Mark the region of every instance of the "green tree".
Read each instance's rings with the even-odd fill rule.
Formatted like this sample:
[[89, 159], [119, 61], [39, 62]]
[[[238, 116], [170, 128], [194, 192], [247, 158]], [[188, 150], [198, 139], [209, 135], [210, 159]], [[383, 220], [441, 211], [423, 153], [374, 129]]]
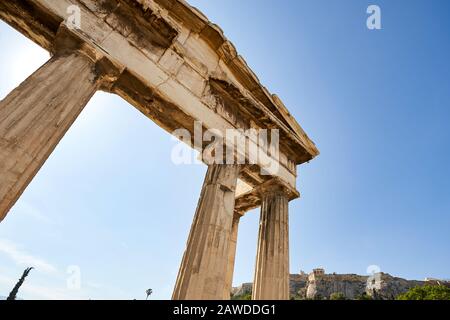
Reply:
[[335, 292], [330, 295], [330, 300], [346, 300], [346, 296], [341, 292]]
[[450, 288], [446, 286], [436, 285], [427, 285], [423, 286], [417, 286], [409, 290], [405, 293], [397, 296], [397, 300], [450, 300]]

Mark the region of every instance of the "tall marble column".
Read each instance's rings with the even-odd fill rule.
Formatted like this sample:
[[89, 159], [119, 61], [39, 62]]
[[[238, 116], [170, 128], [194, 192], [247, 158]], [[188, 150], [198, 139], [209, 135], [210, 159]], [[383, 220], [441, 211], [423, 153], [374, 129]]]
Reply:
[[288, 205], [289, 197], [284, 189], [275, 184], [268, 188], [262, 191], [262, 199], [256, 265], [252, 296], [252, 300], [289, 300], [289, 244]]
[[233, 220], [235, 200], [235, 189], [239, 173], [239, 165], [226, 165], [214, 164], [209, 166], [205, 179], [184, 255], [182, 261], [172, 298], [176, 300], [223, 300], [229, 255], [230, 242]]
[[69, 52], [65, 51], [60, 54], [56, 54], [46, 63], [29, 77], [0, 102], [0, 221], [4, 219], [8, 212], [44, 163], [61, 139], [99, 87], [100, 82], [95, 71], [95, 62], [80, 52], [75, 51]]
[[230, 241], [227, 270], [226, 274], [225, 283], [224, 295], [223, 299], [226, 300], [230, 299], [234, 272], [237, 243], [238, 232], [239, 222], [242, 216], [242, 213], [235, 212], [233, 218]]

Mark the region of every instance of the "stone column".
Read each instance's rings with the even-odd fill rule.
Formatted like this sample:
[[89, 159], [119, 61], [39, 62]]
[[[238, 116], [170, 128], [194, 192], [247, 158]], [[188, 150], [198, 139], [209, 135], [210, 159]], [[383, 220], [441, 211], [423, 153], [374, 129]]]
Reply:
[[287, 193], [276, 184], [262, 191], [262, 199], [256, 265], [252, 296], [252, 300], [289, 300], [289, 263], [288, 204], [289, 198]]
[[7, 213], [39, 170], [61, 139], [99, 87], [99, 82], [95, 70], [95, 63], [81, 52], [73, 51], [55, 55], [0, 102], [0, 221], [4, 219]]
[[239, 172], [239, 165], [224, 165], [214, 164], [209, 166], [205, 179], [188, 240], [172, 298], [176, 300], [219, 300], [224, 298], [224, 292], [229, 255], [230, 241], [233, 220], [235, 200], [235, 189]]
[[230, 244], [228, 258], [228, 263], [226, 276], [225, 281], [224, 300], [230, 299], [230, 295], [232, 286], [233, 278], [235, 263], [236, 250], [237, 246], [238, 228], [240, 219], [243, 215], [235, 211], [233, 218], [231, 233], [230, 240]]

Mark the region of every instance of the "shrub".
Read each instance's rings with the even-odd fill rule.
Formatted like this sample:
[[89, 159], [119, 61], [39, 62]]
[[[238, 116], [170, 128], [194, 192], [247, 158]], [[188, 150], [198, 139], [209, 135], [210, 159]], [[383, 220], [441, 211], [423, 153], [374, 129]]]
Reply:
[[245, 294], [241, 295], [234, 296], [230, 299], [233, 300], [251, 300], [252, 294], [250, 293]]
[[450, 288], [445, 286], [438, 286], [427, 285], [423, 286], [417, 286], [409, 290], [405, 293], [397, 296], [397, 300], [450, 300]]
[[341, 292], [335, 292], [330, 295], [330, 300], [346, 300], [346, 296]]
[[373, 300], [373, 298], [369, 295], [368, 295], [365, 293], [362, 294], [355, 297], [356, 300]]

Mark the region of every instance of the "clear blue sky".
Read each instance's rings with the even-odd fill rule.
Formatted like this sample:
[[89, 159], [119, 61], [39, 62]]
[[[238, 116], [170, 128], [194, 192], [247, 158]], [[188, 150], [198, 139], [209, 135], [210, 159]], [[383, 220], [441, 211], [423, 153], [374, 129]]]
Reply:
[[[450, 278], [450, 129], [448, 123], [450, 116], [450, 2], [446, 0], [383, 1], [347, 0], [271, 1], [265, 0], [189, 1], [220, 25], [267, 87], [279, 95], [320, 149], [321, 155], [310, 163], [299, 168], [298, 186], [303, 198], [290, 204], [290, 232], [291, 274], [321, 266], [329, 272], [365, 274], [368, 265], [379, 265], [382, 271], [406, 278], [419, 279], [426, 277]], [[97, 93], [0, 227], [0, 295], [6, 295], [26, 265], [37, 265], [19, 294], [24, 298], [117, 298], [122, 299], [145, 298], [145, 288], [154, 288], [154, 298], [170, 299], [206, 168], [202, 166], [176, 166], [170, 162], [170, 153], [175, 143], [170, 136], [118, 97]], [[2, 98], [45, 61], [49, 55], [3, 23], [0, 27], [0, 94]], [[256, 250], [258, 215], [258, 210], [249, 213], [241, 220], [234, 284], [252, 281]], [[366, 28], [366, 9], [369, 4], [378, 4], [382, 11], [382, 30], [372, 32]], [[67, 266], [80, 266], [82, 290], [66, 289]]]

